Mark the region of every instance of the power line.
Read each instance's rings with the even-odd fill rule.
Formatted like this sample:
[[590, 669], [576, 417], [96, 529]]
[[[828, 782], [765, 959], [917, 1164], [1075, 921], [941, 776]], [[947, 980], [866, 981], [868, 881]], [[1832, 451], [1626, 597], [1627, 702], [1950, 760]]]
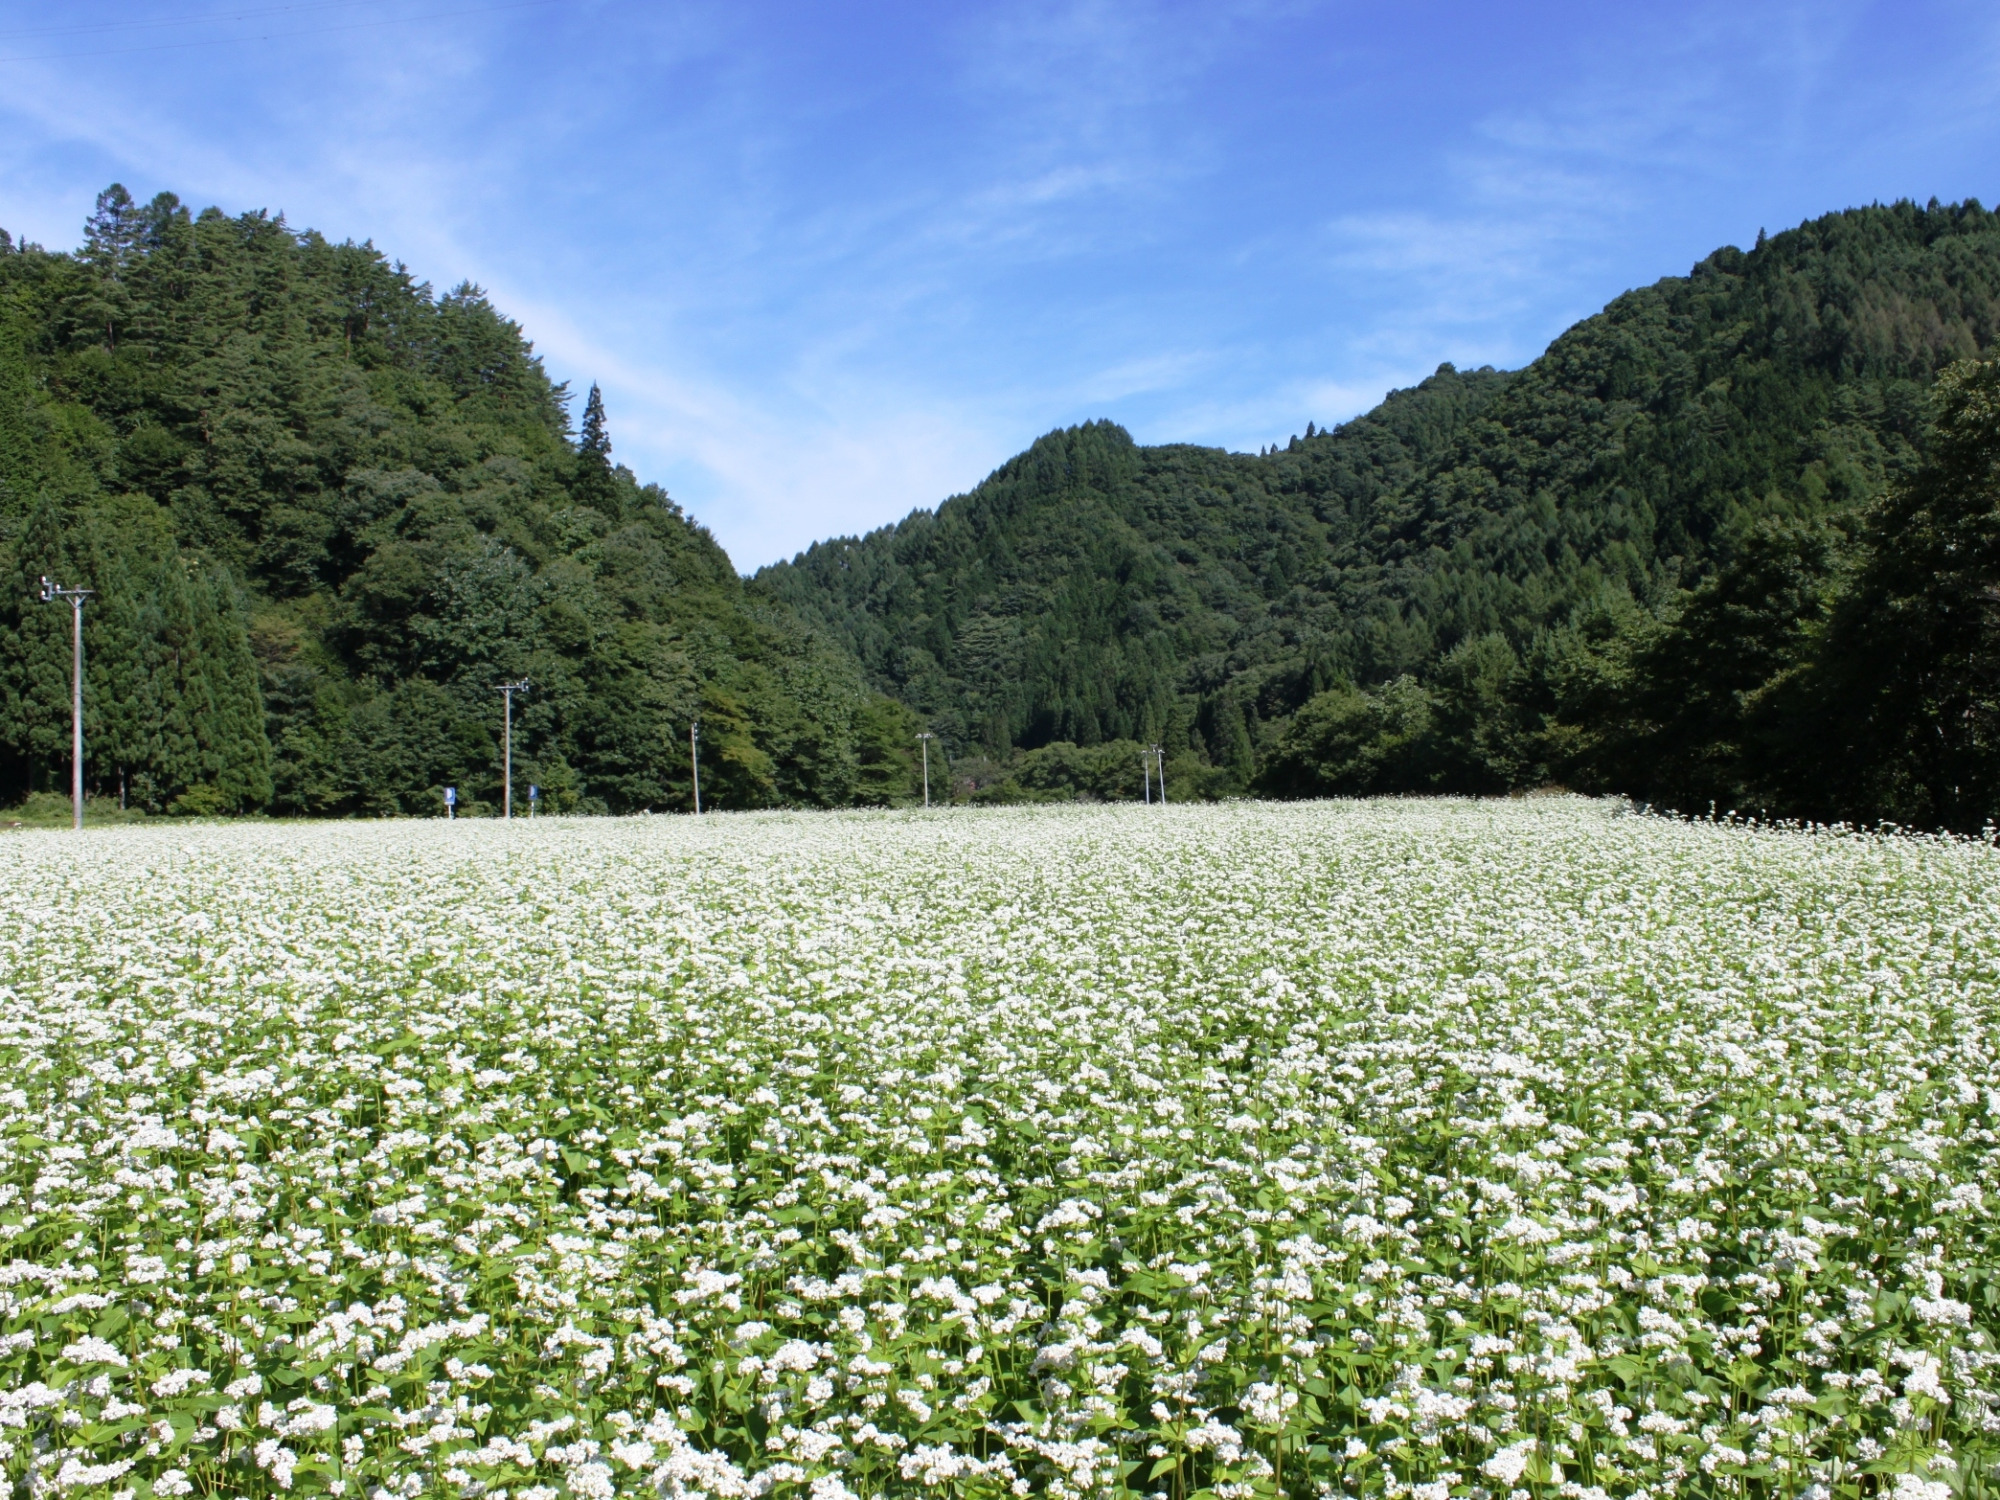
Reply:
[[101, 49], [0, 57], [0, 65], [39, 61], [134, 55], [154, 52], [277, 40], [340, 33], [556, 5], [561, 0], [508, 0], [502, 3], [281, 32], [158, 43], [136, 47]]

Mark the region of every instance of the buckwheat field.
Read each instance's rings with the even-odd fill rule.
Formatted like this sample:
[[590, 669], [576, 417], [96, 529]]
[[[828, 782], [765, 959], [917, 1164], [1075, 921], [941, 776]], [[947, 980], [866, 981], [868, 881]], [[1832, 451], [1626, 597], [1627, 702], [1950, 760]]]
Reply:
[[2000, 853], [1981, 843], [1679, 824], [1555, 798], [1511, 804], [1436, 802], [113, 830], [0, 839], [0, 1467], [19, 1494], [589, 1497], [1159, 1496], [1210, 1497], [1985, 1496], [1999, 1491]]

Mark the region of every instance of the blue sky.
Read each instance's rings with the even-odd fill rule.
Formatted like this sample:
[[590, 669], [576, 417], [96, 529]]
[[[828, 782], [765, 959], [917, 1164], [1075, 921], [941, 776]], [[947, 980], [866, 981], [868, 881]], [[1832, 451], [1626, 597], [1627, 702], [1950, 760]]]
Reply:
[[519, 0], [157, 0], [0, 0], [0, 226], [53, 247], [73, 247], [96, 191], [116, 178], [142, 197], [168, 187], [195, 205], [282, 210], [294, 225], [375, 243], [442, 288], [471, 278], [524, 325], [558, 378], [604, 386], [617, 456], [706, 521], [746, 572], [825, 536], [864, 530], [965, 489], [1045, 430], [1098, 416], [1120, 420], [1142, 441], [1190, 440], [1248, 450], [1355, 414], [1443, 362], [1516, 366], [1623, 289], [1682, 271], [1714, 247], [1871, 199], [2000, 197], [2000, 6], [1968, 0], [1793, 4], [1166, 3], [880, 4]]

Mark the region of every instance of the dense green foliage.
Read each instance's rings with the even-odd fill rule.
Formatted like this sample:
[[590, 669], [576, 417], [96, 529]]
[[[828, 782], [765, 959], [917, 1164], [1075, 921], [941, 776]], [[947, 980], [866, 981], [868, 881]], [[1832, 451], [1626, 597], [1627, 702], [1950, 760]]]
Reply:
[[448, 784], [475, 813], [497, 800], [500, 677], [530, 678], [516, 721], [517, 773], [562, 810], [686, 807], [689, 723], [701, 720], [704, 795], [717, 806], [907, 803], [922, 794], [917, 731], [938, 731], [936, 793], [989, 801], [1137, 795], [1139, 746], [1164, 745], [1175, 796], [1511, 790], [1557, 781], [1661, 803], [1975, 827], [2000, 809], [1994, 372], [1974, 363], [2000, 335], [2000, 221], [1976, 205], [1879, 207], [1833, 215], [1621, 297], [1520, 372], [1440, 370], [1359, 419], [1257, 455], [1135, 443], [1109, 422], [1052, 433], [968, 494], [864, 538], [825, 542], [745, 586], [707, 532], [614, 461], [605, 406], [593, 387], [577, 425], [521, 333], [468, 284], [440, 297], [367, 245], [335, 245], [262, 214], [189, 213], [167, 194], [142, 207], [114, 186], [74, 255], [0, 245], [0, 798], [56, 790], [67, 782], [67, 610], [35, 599], [42, 574], [85, 587], [90, 786], [154, 811], [437, 812]]
[[1312, 698], [1287, 726], [1263, 770], [1262, 785], [1275, 792], [1417, 792], [1450, 785], [1493, 791], [1554, 775], [1587, 789], [1617, 791], [1689, 810], [1750, 810], [1817, 819], [1885, 819], [1925, 827], [1981, 828], [2000, 814], [2000, 362], [1967, 360], [1947, 368], [1935, 386], [1926, 457], [1868, 507], [1801, 519], [1767, 518], [1726, 545], [1712, 574], [1652, 614], [1625, 597], [1595, 600], [1522, 661], [1497, 634], [1455, 648], [1422, 683], [1406, 676], [1371, 691], [1344, 688]]
[[1773, 693], [1777, 714], [1810, 714], [1802, 740], [1819, 748], [1800, 783], [1785, 788], [1793, 802], [1817, 796], [1826, 804], [1874, 803], [1907, 821], [1972, 823], [2000, 812], [2000, 362], [1966, 362], [1947, 371], [1936, 390], [1936, 417], [1926, 463], [1867, 520], [1858, 575], [1838, 596], [1793, 689], [1781, 679]]
[[1967, 360], [1944, 371], [1933, 396], [1934, 421], [1925, 460], [1911, 476], [1850, 522], [1851, 538], [1829, 526], [1773, 525], [1750, 537], [1670, 621], [1636, 621], [1589, 654], [1585, 691], [1571, 717], [1591, 724], [1581, 766], [1652, 796], [1697, 805], [1703, 797], [1735, 807], [1771, 807], [1820, 819], [1862, 814], [1926, 826], [1979, 827], [2000, 812], [2000, 363]]
[[475, 810], [497, 798], [502, 675], [532, 679], [515, 723], [516, 779], [541, 783], [558, 808], [684, 807], [688, 798], [687, 724], [703, 720], [703, 795], [719, 806], [903, 798], [912, 791], [889, 750], [865, 742], [878, 720], [849, 661], [744, 587], [719, 547], [665, 496], [612, 463], [604, 410], [594, 390], [574, 440], [562, 388], [551, 383], [519, 331], [469, 285], [439, 297], [369, 245], [333, 244], [262, 214], [189, 213], [169, 194], [140, 207], [116, 186], [101, 196], [83, 249], [72, 256], [0, 242], [0, 691], [0, 796], [66, 784], [69, 612], [35, 602], [28, 586], [45, 571], [99, 590], [86, 612], [91, 786], [165, 808], [270, 807], [281, 812], [436, 812], [448, 784]]
[[[1145, 736], [1226, 773], [1233, 784], [1286, 793], [1518, 789], [1554, 778], [1692, 807], [1709, 798], [1819, 816], [1888, 816], [1975, 824], [1993, 809], [1989, 712], [1922, 674], [1891, 672], [1869, 730], [1828, 741], [1822, 721], [1859, 712], [1832, 690], [1840, 673], [1892, 650], [1973, 652], [1935, 610], [1908, 609], [1900, 647], [1877, 641], [1877, 595], [1842, 593], [1857, 569], [1885, 599], [1924, 599], [1926, 560], [1890, 567], [1880, 544], [1908, 536], [1899, 505], [1932, 515], [1965, 466], [1917, 480], [1931, 382], [1950, 362], [1991, 350], [2000, 331], [2000, 219], [1978, 207], [1900, 204], [1832, 215], [1619, 298], [1519, 373], [1440, 371], [1357, 420], [1254, 457], [1183, 446], [1140, 448], [1109, 423], [1051, 434], [968, 494], [864, 538], [830, 541], [759, 575], [760, 586], [850, 645], [874, 685], [907, 699], [959, 743], [1001, 758], [1020, 747]], [[1964, 600], [1986, 598], [1966, 572]]]
[[94, 589], [86, 603], [87, 671], [85, 734], [101, 780], [114, 779], [123, 800], [193, 812], [218, 812], [265, 804], [273, 789], [256, 672], [234, 586], [220, 570], [199, 570], [177, 547], [157, 505], [119, 497], [66, 513], [53, 500], [40, 503], [12, 542], [12, 567], [0, 572], [0, 691], [14, 747], [26, 756], [27, 779], [68, 785], [71, 748], [73, 618], [70, 606], [38, 597], [42, 575]]
[[[976, 803], [1023, 803], [1085, 801], [1162, 801], [1159, 758], [1155, 747], [1125, 738], [1082, 745], [1060, 740], [1000, 758], [975, 753], [958, 757], [952, 765], [952, 791], [956, 799]], [[1183, 751], [1164, 765], [1168, 801], [1209, 799], [1231, 788], [1227, 772]]]

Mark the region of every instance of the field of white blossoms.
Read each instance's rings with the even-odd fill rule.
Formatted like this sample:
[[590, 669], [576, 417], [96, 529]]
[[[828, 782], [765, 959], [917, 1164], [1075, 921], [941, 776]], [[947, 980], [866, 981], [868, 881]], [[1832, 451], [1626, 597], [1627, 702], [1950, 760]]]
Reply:
[[1559, 800], [1434, 802], [103, 830], [0, 840], [0, 1468], [19, 1494], [586, 1497], [1160, 1496], [1165, 1497], [1991, 1496], [2000, 1446], [2000, 852], [1978, 843], [1680, 824]]

